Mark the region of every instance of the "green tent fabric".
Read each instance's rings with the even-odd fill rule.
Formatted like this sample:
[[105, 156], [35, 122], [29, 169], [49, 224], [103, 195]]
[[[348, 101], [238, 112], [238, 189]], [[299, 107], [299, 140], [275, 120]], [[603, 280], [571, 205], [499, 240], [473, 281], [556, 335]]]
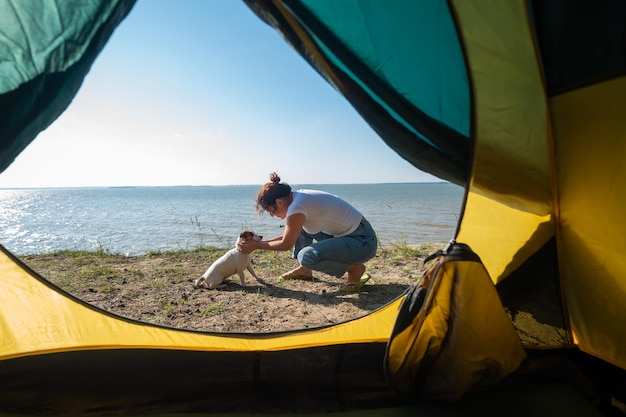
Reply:
[[62, 113], [73, 99], [92, 64], [117, 26], [129, 12], [134, 4], [134, 0], [86, 2], [74, 1], [31, 3], [7, 0], [0, 3], [0, 115], [0, 172], [4, 171], [14, 159], [33, 139]]
[[[420, 3], [408, 1], [394, 2], [394, 8], [383, 2], [344, 1], [339, 4], [335, 2], [281, 2], [249, 1], [250, 6], [264, 19], [277, 27], [286, 39], [345, 96], [387, 143], [403, 157], [422, 170], [457, 184], [465, 184], [469, 170], [470, 152], [470, 88], [463, 60], [462, 47], [455, 30], [453, 18], [445, 2], [428, 0]], [[291, 16], [298, 21], [298, 26], [289, 20]]]
[[[101, 415], [105, 414], [346, 412], [357, 415], [459, 415], [488, 414], [487, 409], [499, 415], [599, 415], [599, 409], [582, 396], [580, 388], [593, 386], [597, 406], [624, 396], [626, 360], [626, 266], [620, 249], [626, 245], [622, 212], [626, 201], [625, 141], [626, 123], [626, 3], [612, 0], [514, 0], [503, 2], [484, 0], [245, 0], [245, 4], [274, 29], [334, 88], [343, 95], [391, 148], [419, 169], [466, 188], [466, 197], [455, 237], [478, 255], [530, 360], [504, 384], [465, 396], [452, 404], [409, 404], [386, 383], [382, 364], [396, 314], [406, 295], [364, 318], [321, 329], [266, 335], [205, 334], [153, 326], [110, 315], [70, 296], [35, 273], [3, 248], [0, 252], [0, 413]], [[132, 0], [52, 1], [34, 2], [7, 0], [0, 3], [0, 172], [68, 106], [103, 46], [135, 4]], [[469, 267], [454, 279], [471, 280], [475, 273]], [[479, 294], [495, 294], [488, 284]]]

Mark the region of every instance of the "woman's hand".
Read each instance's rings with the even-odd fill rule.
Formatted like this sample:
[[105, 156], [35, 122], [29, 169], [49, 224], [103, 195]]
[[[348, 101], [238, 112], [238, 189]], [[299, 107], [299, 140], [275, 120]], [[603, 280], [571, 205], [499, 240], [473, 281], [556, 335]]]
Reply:
[[251, 240], [249, 241], [241, 241], [237, 242], [236, 246], [238, 250], [245, 254], [249, 254], [260, 247], [257, 245], [261, 242], [258, 242]]

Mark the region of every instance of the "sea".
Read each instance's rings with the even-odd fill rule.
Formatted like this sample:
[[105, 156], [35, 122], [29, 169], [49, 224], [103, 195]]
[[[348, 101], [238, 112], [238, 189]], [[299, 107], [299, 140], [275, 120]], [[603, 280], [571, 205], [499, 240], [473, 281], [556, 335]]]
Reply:
[[[260, 185], [233, 185], [226, 186], [103, 187], [79, 188], [0, 189], [0, 244], [16, 255], [40, 254], [66, 250], [103, 250], [128, 256], [140, 255], [152, 252], [197, 248], [201, 246], [232, 247], [240, 231], [247, 227], [268, 238], [282, 235], [284, 221], [267, 215], [259, 216], [255, 215], [255, 198]], [[370, 221], [376, 231], [381, 244], [417, 244], [446, 242], [453, 238], [459, 218], [464, 192], [463, 188], [449, 183], [433, 183], [335, 184], [315, 184], [291, 185], [294, 190], [305, 188], [326, 191], [339, 196], [353, 205]]]

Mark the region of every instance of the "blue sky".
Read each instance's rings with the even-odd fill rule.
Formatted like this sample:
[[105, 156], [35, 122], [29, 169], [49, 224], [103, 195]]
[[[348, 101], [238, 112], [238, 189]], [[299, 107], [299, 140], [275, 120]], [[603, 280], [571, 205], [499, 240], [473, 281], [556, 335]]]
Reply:
[[274, 30], [259, 19], [241, 0], [139, 0], [129, 15], [117, 29], [96, 61], [69, 109], [35, 140], [0, 177], [0, 187], [191, 185], [259, 184], [267, 181], [270, 172], [278, 171], [284, 181], [295, 184], [328, 183], [430, 182], [440, 180], [418, 170], [399, 156], [379, 138], [341, 95], [322, 79]]

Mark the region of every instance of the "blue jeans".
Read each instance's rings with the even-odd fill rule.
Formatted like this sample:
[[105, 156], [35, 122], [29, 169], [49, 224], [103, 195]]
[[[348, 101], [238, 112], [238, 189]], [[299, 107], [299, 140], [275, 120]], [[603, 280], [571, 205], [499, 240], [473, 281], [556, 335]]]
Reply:
[[293, 257], [303, 266], [309, 269], [322, 272], [338, 278], [342, 277], [347, 271], [350, 265], [364, 263], [375, 256], [378, 244], [376, 234], [369, 222], [363, 219], [356, 230], [347, 236], [335, 237], [324, 233], [310, 234], [302, 230], [294, 248]]

